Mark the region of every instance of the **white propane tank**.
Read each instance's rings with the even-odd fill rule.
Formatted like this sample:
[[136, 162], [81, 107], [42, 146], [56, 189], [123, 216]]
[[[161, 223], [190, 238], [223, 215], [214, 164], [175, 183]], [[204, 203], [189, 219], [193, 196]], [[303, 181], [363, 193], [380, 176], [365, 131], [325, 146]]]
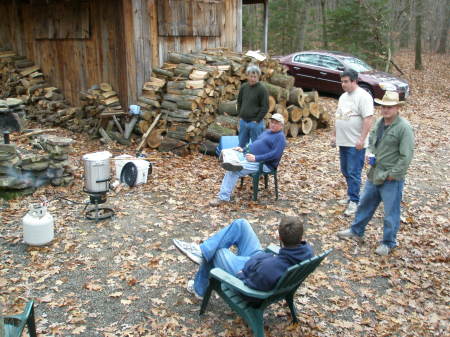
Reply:
[[52, 241], [54, 237], [54, 223], [53, 216], [47, 212], [47, 207], [43, 205], [37, 204], [31, 204], [29, 208], [29, 212], [25, 215], [22, 221], [23, 227], [24, 242], [28, 244], [37, 246], [44, 245]]

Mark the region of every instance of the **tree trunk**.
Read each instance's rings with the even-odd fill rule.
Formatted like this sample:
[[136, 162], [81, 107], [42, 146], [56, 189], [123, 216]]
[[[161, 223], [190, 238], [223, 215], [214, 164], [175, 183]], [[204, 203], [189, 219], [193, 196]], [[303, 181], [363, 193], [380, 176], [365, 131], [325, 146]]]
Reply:
[[320, 3], [321, 7], [322, 23], [322, 31], [323, 45], [324, 49], [328, 49], [328, 44], [327, 31], [326, 8], [326, 0], [321, 0]]
[[289, 91], [279, 86], [271, 84], [267, 82], [261, 81], [260, 83], [264, 85], [269, 93], [269, 95], [273, 96], [277, 102], [284, 100], [288, 101], [287, 100], [287, 99], [289, 95]]
[[299, 22], [298, 33], [298, 50], [304, 50], [305, 46], [305, 36], [307, 21], [308, 20], [307, 13], [307, 8], [308, 10], [307, 3], [308, 1], [305, 0], [303, 5], [299, 9], [299, 18], [297, 22]]
[[164, 137], [164, 138], [161, 142], [161, 144], [158, 149], [159, 151], [164, 152], [172, 152], [176, 154], [181, 156], [185, 156], [189, 154], [188, 147], [188, 143], [185, 142], [177, 139], [175, 139], [168, 137]]
[[286, 89], [291, 90], [294, 85], [294, 81], [295, 81], [294, 77], [289, 75], [283, 74], [275, 74], [270, 77], [269, 81], [270, 83]]
[[161, 144], [164, 137], [163, 138], [162, 133], [164, 133], [164, 130], [158, 129], [156, 129], [152, 131], [151, 132], [147, 139], [147, 146], [152, 149], [157, 149]]
[[273, 112], [275, 109], [276, 105], [276, 101], [274, 97], [270, 95], [268, 100], [269, 102], [268, 113], [273, 113]]
[[215, 142], [219, 142], [221, 136], [235, 136], [236, 134], [236, 130], [225, 127], [215, 123], [213, 123], [207, 128], [206, 138], [210, 140]]
[[227, 128], [231, 129], [236, 130], [238, 129], [239, 119], [238, 117], [230, 116], [220, 115], [216, 117], [215, 123]]
[[303, 107], [304, 105], [304, 94], [303, 89], [294, 87], [290, 91], [288, 101], [290, 104], [294, 104], [300, 107]]
[[202, 142], [201, 143], [198, 150], [199, 150], [200, 153], [213, 156], [216, 154], [216, 149], [219, 143], [213, 142], [207, 139]]
[[300, 128], [298, 123], [290, 123], [289, 130], [289, 135], [294, 138], [298, 136]]
[[447, 44], [448, 34], [450, 26], [450, 4], [448, 0], [444, 2], [445, 9], [444, 20], [441, 31], [440, 36], [439, 46], [436, 53], [445, 54], [447, 49]]
[[416, 34], [415, 55], [415, 69], [417, 70], [421, 70], [423, 69], [422, 64], [422, 46], [421, 42], [422, 36], [422, 0], [416, 0], [416, 20], [415, 25], [416, 29]]

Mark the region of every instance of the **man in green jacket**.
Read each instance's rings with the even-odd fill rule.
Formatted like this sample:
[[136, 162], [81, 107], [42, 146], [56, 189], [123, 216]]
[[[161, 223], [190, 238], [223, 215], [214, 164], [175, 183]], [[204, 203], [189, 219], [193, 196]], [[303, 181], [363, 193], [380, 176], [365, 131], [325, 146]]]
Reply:
[[268, 93], [266, 89], [259, 81], [261, 74], [260, 68], [256, 65], [249, 65], [246, 70], [248, 81], [241, 86], [237, 101], [237, 108], [240, 119], [239, 132], [239, 147], [244, 149], [251, 139], [253, 143], [263, 131], [265, 127], [263, 118], [268, 111]]
[[400, 206], [404, 183], [404, 178], [413, 156], [414, 142], [413, 130], [408, 121], [399, 116], [399, 108], [404, 102], [399, 101], [398, 93], [387, 91], [382, 100], [375, 99], [376, 103], [380, 104], [382, 117], [376, 123], [369, 136], [369, 152], [373, 154], [374, 158], [368, 158], [371, 166], [367, 174], [368, 178], [361, 200], [356, 212], [355, 218], [350, 228], [337, 233], [338, 238], [352, 238], [362, 243], [365, 228], [382, 200], [384, 204], [384, 217], [383, 240], [375, 252], [379, 255], [388, 255], [397, 244], [396, 237], [400, 224]]

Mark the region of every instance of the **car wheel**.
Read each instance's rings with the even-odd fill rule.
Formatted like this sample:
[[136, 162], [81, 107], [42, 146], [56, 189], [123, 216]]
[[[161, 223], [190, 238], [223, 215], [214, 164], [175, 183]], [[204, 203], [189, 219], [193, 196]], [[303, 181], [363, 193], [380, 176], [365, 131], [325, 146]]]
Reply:
[[372, 97], [373, 98], [374, 96], [372, 90], [369, 85], [362, 83], [363, 84], [358, 84], [359, 86], [360, 87], [369, 93]]

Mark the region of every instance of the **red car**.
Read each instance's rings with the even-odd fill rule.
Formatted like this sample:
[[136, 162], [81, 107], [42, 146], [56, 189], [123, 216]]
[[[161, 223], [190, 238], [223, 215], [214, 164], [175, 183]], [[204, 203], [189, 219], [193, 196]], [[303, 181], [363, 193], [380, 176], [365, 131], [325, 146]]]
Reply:
[[288, 74], [295, 76], [295, 86], [339, 95], [343, 93], [341, 82], [340, 75], [345, 68], [351, 68], [359, 73], [358, 82], [359, 86], [366, 90], [375, 98], [382, 98], [386, 90], [398, 92], [401, 100], [405, 100], [409, 95], [409, 87], [408, 82], [391, 74], [379, 71], [374, 69], [361, 60], [349, 54], [331, 51], [302, 51], [278, 58], [281, 63], [288, 67]]

